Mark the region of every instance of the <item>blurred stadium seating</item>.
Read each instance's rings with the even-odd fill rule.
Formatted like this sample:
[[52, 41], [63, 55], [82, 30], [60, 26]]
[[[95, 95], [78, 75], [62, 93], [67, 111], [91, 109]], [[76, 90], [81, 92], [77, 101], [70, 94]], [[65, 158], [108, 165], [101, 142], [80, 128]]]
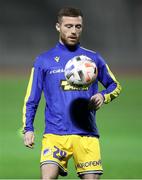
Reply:
[[91, 0], [82, 2], [82, 0], [74, 1], [76, 0], [60, 0], [62, 1], [54, 0], [29, 0], [0, 0], [0, 5], [0, 70], [7, 68], [13, 68], [15, 69], [31, 67], [33, 60], [36, 55], [52, 47], [58, 39], [58, 37], [54, 27], [56, 22], [56, 15], [59, 9], [64, 6], [72, 6], [81, 8], [84, 14], [85, 25], [84, 32], [82, 39], [82, 45], [88, 48], [98, 51], [106, 58], [108, 63], [114, 68], [124, 72], [133, 70], [133, 72], [137, 72], [141, 70], [142, 64], [141, 58], [142, 54], [141, 48], [142, 46], [142, 35], [141, 37], [142, 25], [141, 19], [142, 13], [141, 9], [142, 7], [142, 1], [138, 0], [135, 1], [131, 0], [115, 0], [117, 1], [109, 0], [105, 1]]

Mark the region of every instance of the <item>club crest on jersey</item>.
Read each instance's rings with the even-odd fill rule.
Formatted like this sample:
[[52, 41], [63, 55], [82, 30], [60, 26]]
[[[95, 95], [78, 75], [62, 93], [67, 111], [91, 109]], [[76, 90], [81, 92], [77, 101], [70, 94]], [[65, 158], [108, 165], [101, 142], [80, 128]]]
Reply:
[[50, 149], [45, 149], [43, 152], [44, 157], [45, 156], [50, 155], [52, 154], [52, 150]]
[[60, 58], [61, 57], [57, 56], [53, 59], [57, 62], [59, 62]]

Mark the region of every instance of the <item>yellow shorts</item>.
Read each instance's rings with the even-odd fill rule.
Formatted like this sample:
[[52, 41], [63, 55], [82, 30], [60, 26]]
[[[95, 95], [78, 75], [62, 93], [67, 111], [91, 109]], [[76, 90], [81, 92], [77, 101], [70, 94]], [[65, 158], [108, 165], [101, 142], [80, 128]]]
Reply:
[[60, 175], [65, 176], [67, 175], [67, 164], [69, 159], [73, 156], [73, 157], [78, 175], [79, 175], [87, 173], [92, 173], [101, 174], [103, 173], [103, 169], [102, 169], [100, 152], [99, 139], [95, 137], [86, 136], [74, 135], [62, 135], [46, 134], [44, 135], [43, 136], [42, 144], [41, 159], [41, 166], [45, 164], [53, 164], [51, 163], [58, 165], [60, 169]]

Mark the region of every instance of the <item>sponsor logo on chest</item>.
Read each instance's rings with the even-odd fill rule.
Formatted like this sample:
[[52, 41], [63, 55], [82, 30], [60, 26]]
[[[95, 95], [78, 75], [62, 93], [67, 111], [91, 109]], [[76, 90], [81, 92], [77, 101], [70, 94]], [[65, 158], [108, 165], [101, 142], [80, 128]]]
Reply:
[[64, 73], [64, 69], [62, 68], [58, 68], [60, 69], [53, 69], [49, 71], [49, 74], [55, 74], [60, 73]]

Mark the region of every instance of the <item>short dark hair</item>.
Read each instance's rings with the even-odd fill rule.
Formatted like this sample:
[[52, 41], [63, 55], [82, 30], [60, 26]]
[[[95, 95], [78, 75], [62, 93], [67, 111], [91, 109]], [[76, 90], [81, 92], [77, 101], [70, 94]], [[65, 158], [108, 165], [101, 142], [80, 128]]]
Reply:
[[83, 14], [80, 9], [69, 7], [66, 7], [62, 8], [59, 10], [57, 18], [58, 22], [61, 22], [61, 20], [63, 16], [76, 17], [80, 16], [83, 17]]

